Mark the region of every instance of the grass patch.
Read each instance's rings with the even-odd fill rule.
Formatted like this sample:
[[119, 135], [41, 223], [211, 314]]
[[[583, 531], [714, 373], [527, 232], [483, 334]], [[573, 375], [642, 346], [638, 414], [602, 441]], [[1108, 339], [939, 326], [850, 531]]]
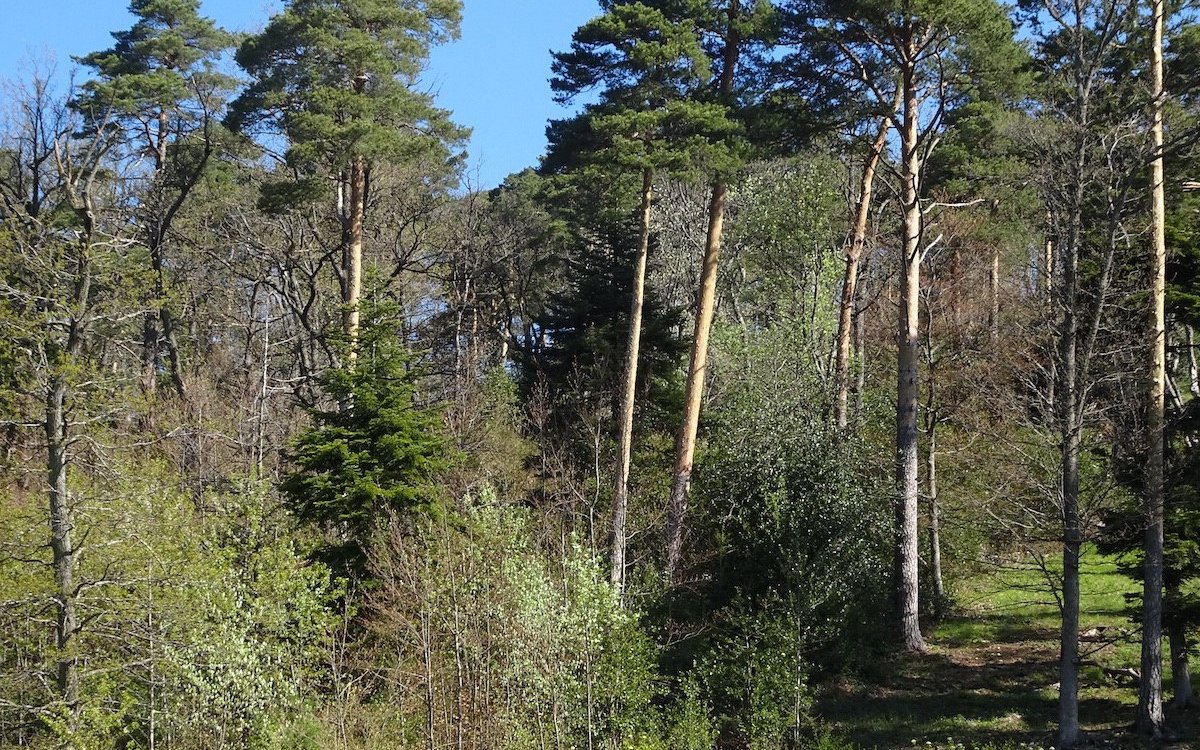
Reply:
[[[820, 715], [855, 747], [863, 748], [938, 747], [993, 748], [1051, 745], [1057, 715], [1060, 612], [1052, 582], [1058, 582], [1062, 560], [1048, 556], [1043, 560], [1008, 564], [965, 580], [955, 593], [958, 611], [928, 632], [930, 654], [899, 658], [879, 666], [870, 676], [825, 687], [817, 704]], [[1140, 584], [1121, 573], [1117, 560], [1086, 548], [1081, 559], [1081, 641], [1080, 722], [1085, 732], [1112, 747], [1141, 747], [1127, 732], [1134, 718], [1138, 690], [1132, 681], [1112, 677], [1112, 671], [1139, 667], [1140, 633], [1128, 615], [1128, 595], [1139, 591]], [[1193, 717], [1167, 714], [1177, 736], [1194, 736]]]

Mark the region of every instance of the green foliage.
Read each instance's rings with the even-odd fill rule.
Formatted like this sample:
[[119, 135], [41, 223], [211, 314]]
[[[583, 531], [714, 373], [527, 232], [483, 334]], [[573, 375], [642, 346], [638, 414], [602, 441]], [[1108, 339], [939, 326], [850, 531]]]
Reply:
[[817, 384], [810, 361], [793, 342], [804, 333], [784, 327], [765, 330], [743, 342], [724, 340], [714, 362], [721, 399], [713, 418], [716, 428], [699, 464], [694, 493], [698, 517], [705, 520], [698, 544], [706, 561], [691, 592], [677, 592], [671, 612], [679, 627], [697, 628], [697, 636], [676, 646], [667, 656], [676, 671], [696, 676], [712, 709], [720, 739], [752, 747], [782, 747], [808, 737], [814, 729], [807, 681], [810, 670], [838, 666], [849, 654], [865, 650], [878, 630], [887, 572], [888, 529], [884, 488], [873, 489], [858, 447], [833, 433], [811, 391]]
[[[629, 210], [637, 188], [630, 179], [594, 184], [583, 174], [559, 177], [557, 185], [570, 187], [550, 197], [549, 208], [556, 218], [571, 228], [556, 263], [563, 282], [549, 297], [533, 325], [543, 344], [520, 354], [522, 392], [527, 395], [543, 387], [555, 401], [554, 427], [570, 429], [581, 426], [584, 414], [611, 411], [627, 340], [638, 222]], [[644, 302], [637, 404], [648, 421], [655, 425], [672, 421], [663, 416], [678, 394], [678, 361], [688, 345], [674, 334], [681, 326], [681, 311], [667, 307], [660, 293], [648, 285]], [[651, 259], [657, 250], [652, 243]]]
[[806, 154], [792, 160], [758, 163], [733, 193], [729, 240], [738, 249], [736, 281], [728, 280], [743, 315], [759, 326], [798, 325], [813, 352], [827, 349], [837, 325], [834, 308], [826, 302], [840, 293], [842, 270], [837, 254], [844, 240], [843, 199], [840, 186], [835, 182], [836, 162], [830, 157]]
[[[415, 743], [461, 737], [467, 743], [514, 750], [547, 746], [660, 747], [661, 720], [653, 705], [661, 693], [655, 666], [657, 648], [639, 628], [635, 613], [622, 607], [596, 556], [573, 543], [558, 557], [545, 555], [530, 543], [535, 517], [526, 511], [498, 505], [487, 491], [479, 499], [468, 499], [464, 515], [456, 522], [423, 522], [414, 534], [393, 533], [373, 551], [371, 571], [377, 583], [371, 593], [372, 630], [384, 645], [388, 708], [420, 716], [432, 709], [432, 724], [398, 729]], [[426, 679], [434, 680], [433, 707], [424, 702]], [[429, 663], [439, 671], [426, 677]]]
[[323, 177], [344, 170], [354, 157], [402, 163], [426, 158], [450, 167], [456, 158], [452, 152], [467, 134], [450, 120], [449, 113], [434, 106], [431, 95], [417, 88], [416, 81], [432, 45], [457, 37], [461, 10], [460, 0], [294, 0], [270, 21], [262, 33], [246, 40], [237, 53], [237, 61], [251, 78], [251, 83], [231, 106], [229, 124], [239, 130], [263, 128], [288, 138], [287, 162], [296, 176], [267, 191], [264, 197], [268, 205], [284, 206], [325, 193]]
[[[7, 496], [0, 504], [0, 526], [6, 539], [0, 552], [0, 572], [6, 583], [0, 622], [13, 637], [0, 660], [0, 689], [18, 704], [4, 707], [5, 720], [36, 721], [48, 734], [68, 737], [79, 748], [144, 747], [171, 737], [177, 747], [268, 748], [276, 730], [297, 716], [318, 680], [331, 626], [327, 608], [335, 591], [325, 566], [308, 564], [282, 526], [264, 487], [248, 485], [203, 499], [208, 511], [200, 513], [192, 497], [174, 488], [174, 480], [162, 466], [120, 464], [120, 476], [99, 481], [74, 480], [76, 499], [89, 510], [79, 515], [77, 532], [91, 543], [78, 571], [78, 581], [92, 594], [81, 602], [82, 627], [75, 648], [87, 656], [89, 668], [83, 675], [81, 717], [73, 733], [48, 692], [57, 657], [48, 632], [34, 617], [51, 599], [50, 579], [21, 561], [42, 557], [42, 520], [19, 497]], [[49, 708], [20, 715], [20, 705]]]
[[640, 170], [728, 170], [731, 165], [727, 139], [737, 129], [723, 106], [694, 99], [711, 74], [707, 60], [691, 22], [672, 22], [661, 11], [640, 3], [612, 5], [607, 12], [576, 30], [570, 51], [555, 55], [551, 85], [560, 101], [567, 102], [590, 89], [601, 88], [600, 101], [587, 107], [578, 120], [553, 123], [547, 131], [552, 145], [542, 169], [553, 170], [581, 161], [594, 167]]
[[593, 87], [602, 87], [605, 100], [637, 109], [658, 106], [663, 102], [686, 96], [691, 88], [704, 83], [709, 76], [708, 61], [690, 24], [672, 22], [660, 11], [642, 3], [611, 5], [605, 13], [575, 31], [570, 52], [557, 54], [552, 65], [551, 87], [561, 101], [568, 101], [576, 95]]
[[449, 465], [449, 448], [442, 434], [439, 409], [420, 406], [415, 400], [414, 375], [409, 358], [400, 347], [392, 327], [371, 322], [360, 335], [360, 357], [355, 365], [328, 371], [322, 379], [323, 388], [335, 406], [310, 412], [315, 424], [296, 439], [288, 457], [295, 468], [279, 483], [289, 508], [299, 520], [315, 525], [327, 535], [318, 553], [342, 574], [362, 575], [366, 560], [366, 548], [374, 534], [393, 517], [439, 512], [441, 496], [435, 480]]
[[112, 48], [77, 58], [78, 62], [96, 70], [98, 77], [85, 83], [75, 104], [97, 118], [107, 118], [113, 108], [121, 115], [135, 117], [149, 129], [158, 129], [148, 124], [162, 113], [170, 116], [165, 125], [169, 130], [180, 126], [173, 114], [187, 103], [207, 97], [214, 88], [226, 86], [229, 80], [218, 73], [215, 66], [219, 55], [233, 44], [233, 37], [199, 13], [200, 0], [132, 0], [128, 10], [137, 20], [129, 30], [113, 33], [115, 43]]
[[[788, 0], [781, 4], [783, 35], [795, 41], [798, 49], [784, 60], [783, 68], [803, 80], [814, 81], [815, 92], [801, 91], [820, 103], [821, 119], [839, 118], [854, 122], [891, 114], [895, 103], [894, 94], [904, 79], [917, 89], [942, 99], [942, 107], [964, 99], [1008, 100], [1019, 94], [1021, 77], [1016, 73], [1028, 58], [1022, 46], [1015, 41], [1015, 27], [1004, 5], [992, 0]], [[912, 114], [935, 129], [943, 112], [939, 106]]]

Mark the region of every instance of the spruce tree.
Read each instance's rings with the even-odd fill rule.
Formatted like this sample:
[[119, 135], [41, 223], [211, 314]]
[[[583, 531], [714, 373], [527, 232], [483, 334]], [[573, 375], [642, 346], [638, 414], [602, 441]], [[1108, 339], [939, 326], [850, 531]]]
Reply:
[[296, 518], [323, 532], [317, 555], [338, 573], [355, 578], [366, 576], [369, 547], [376, 533], [394, 519], [400, 521], [414, 514], [439, 514], [441, 496], [435, 477], [449, 466], [450, 450], [442, 433], [440, 411], [416, 402], [413, 363], [402, 347], [394, 316], [366, 309], [373, 320], [360, 331], [358, 361], [354, 368], [330, 368], [321, 380], [332, 407], [310, 409], [314, 425], [299, 435], [287, 456], [294, 467], [279, 484], [288, 506]]

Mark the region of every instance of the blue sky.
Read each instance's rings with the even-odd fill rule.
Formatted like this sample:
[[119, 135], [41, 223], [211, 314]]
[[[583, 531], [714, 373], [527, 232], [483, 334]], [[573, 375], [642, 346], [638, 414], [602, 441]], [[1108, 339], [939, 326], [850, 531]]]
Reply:
[[[464, 20], [461, 40], [434, 50], [425, 82], [436, 94], [440, 106], [453, 110], [456, 121], [473, 129], [470, 151], [469, 186], [480, 188], [493, 187], [510, 173], [534, 164], [544, 148], [544, 128], [548, 118], [564, 116], [564, 109], [553, 103], [548, 84], [551, 50], [565, 50], [576, 27], [599, 12], [596, 0], [464, 0]], [[0, 78], [18, 77], [22, 60], [48, 52], [57, 59], [61, 73], [71, 68], [70, 57], [110, 46], [110, 32], [130, 26], [127, 0], [0, 0], [5, 22], [0, 25]], [[202, 0], [202, 12], [228, 29], [251, 32], [262, 27], [271, 13], [282, 5], [276, 0]]]

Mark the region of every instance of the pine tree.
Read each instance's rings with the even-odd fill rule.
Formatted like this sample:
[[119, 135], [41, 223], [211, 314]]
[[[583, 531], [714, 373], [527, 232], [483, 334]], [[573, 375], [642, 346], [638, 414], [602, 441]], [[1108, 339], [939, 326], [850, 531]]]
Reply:
[[854, 1], [794, 0], [784, 5], [793, 37], [812, 47], [815, 58], [828, 61], [827, 75], [874, 104], [875, 111], [890, 112], [900, 145], [897, 169], [900, 178], [903, 233], [901, 240], [901, 311], [899, 318], [896, 423], [896, 628], [904, 650], [925, 650], [918, 617], [918, 398], [920, 271], [924, 247], [925, 213], [922, 204], [924, 167], [941, 128], [946, 90], [1009, 74], [1017, 57], [1012, 24], [1001, 6], [989, 0]]
[[167, 345], [172, 383], [180, 397], [186, 389], [176, 331], [178, 320], [170, 305], [167, 250], [173, 220], [201, 178], [217, 147], [216, 119], [232, 80], [217, 69], [218, 58], [233, 44], [233, 37], [199, 12], [199, 0], [132, 0], [128, 9], [137, 20], [130, 29], [114, 33], [115, 46], [81, 57], [77, 61], [95, 70], [97, 77], [85, 82], [73, 105], [84, 113], [89, 127], [117, 127], [133, 153], [150, 155], [153, 182], [142, 200], [138, 219], [151, 264], [152, 296], [143, 320], [142, 389], [148, 395], [155, 393], [162, 345]]
[[343, 305], [343, 327], [350, 364], [356, 358], [363, 270], [363, 250], [370, 168], [377, 161], [433, 160], [450, 171], [458, 160], [455, 151], [466, 135], [417, 83], [431, 46], [457, 37], [462, 3], [453, 0], [291, 0], [260, 34], [245, 41], [235, 57], [253, 81], [231, 107], [230, 125], [237, 129], [281, 134], [287, 138], [286, 171], [291, 175], [269, 186], [264, 195], [264, 206], [278, 208], [327, 196], [327, 185], [334, 185], [336, 218], [341, 229], [339, 282]]
[[[670, 22], [659, 10], [637, 3], [614, 6], [576, 31], [570, 51], [555, 55], [551, 86], [564, 104], [582, 92], [601, 87], [600, 101], [588, 107], [575, 124], [550, 128], [551, 148], [548, 165], [571, 158], [599, 176], [608, 171], [640, 173], [639, 233], [633, 272], [632, 294], [617, 431], [618, 451], [614, 485], [611, 581], [620, 589], [624, 581], [628, 491], [647, 260], [650, 247], [654, 180], [658, 172], [708, 166], [726, 156], [720, 140], [735, 129], [721, 106], [688, 99], [710, 77], [709, 64], [691, 24]], [[579, 142], [581, 135], [591, 147], [580, 154]]]

